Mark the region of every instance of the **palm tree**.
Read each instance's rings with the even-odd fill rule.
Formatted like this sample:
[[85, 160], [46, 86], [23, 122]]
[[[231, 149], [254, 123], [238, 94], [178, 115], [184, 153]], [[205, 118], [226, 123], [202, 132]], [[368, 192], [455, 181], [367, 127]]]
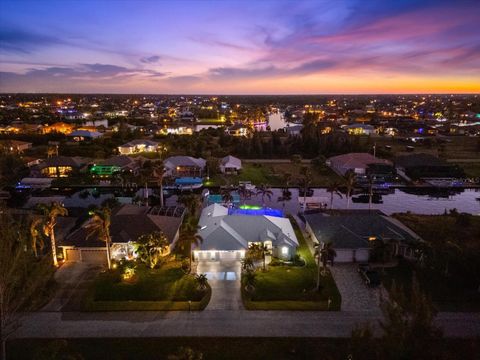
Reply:
[[333, 207], [333, 200], [335, 194], [341, 198], [342, 198], [342, 195], [340, 191], [339, 190], [341, 185], [337, 182], [332, 182], [327, 188], [327, 192], [331, 193], [330, 194], [330, 209], [334, 208]]
[[248, 292], [252, 292], [255, 288], [256, 280], [256, 273], [253, 271], [247, 271], [243, 276], [245, 283], [245, 288]]
[[308, 167], [302, 167], [301, 171], [302, 177], [300, 180], [300, 187], [303, 188], [304, 192], [303, 201], [303, 212], [305, 212], [306, 206], [306, 197], [308, 189], [309, 186], [312, 180], [311, 175], [311, 173]]
[[253, 259], [250, 257], [245, 257], [242, 261], [242, 269], [245, 271], [250, 271], [254, 270], [255, 267]]
[[233, 197], [230, 190], [228, 189], [223, 189], [221, 192], [222, 201], [226, 204], [228, 205], [232, 203], [233, 203]]
[[261, 184], [257, 189], [256, 196], [261, 195], [262, 201], [262, 206], [265, 207], [265, 198], [267, 198], [270, 200], [271, 200], [273, 193], [271, 189], [269, 189], [267, 185]]
[[49, 205], [45, 204], [40, 204], [39, 207], [40, 211], [42, 211], [45, 218], [43, 224], [43, 231], [46, 236], [49, 236], [51, 244], [53, 263], [54, 266], [58, 266], [58, 262], [56, 252], [56, 246], [55, 235], [54, 231], [57, 221], [56, 221], [58, 216], [68, 216], [68, 210], [61, 204], [57, 202], [53, 202]]
[[195, 276], [195, 279], [197, 283], [200, 290], [204, 290], [207, 288], [208, 284], [208, 279], [206, 275], [207, 274], [199, 274]]
[[38, 226], [42, 223], [42, 219], [40, 218], [36, 218], [31, 222], [30, 226], [30, 230], [31, 244], [34, 255], [37, 259], [38, 253], [37, 248], [40, 247], [40, 249], [44, 249], [44, 243], [43, 238], [41, 233], [38, 229]]
[[154, 178], [156, 178], [160, 185], [160, 206], [164, 206], [163, 185], [163, 181], [166, 171], [166, 169], [162, 160], [156, 160], [152, 165], [153, 174]]
[[92, 236], [97, 235], [101, 240], [105, 242], [106, 246], [107, 261], [108, 269], [111, 269], [111, 257], [110, 252], [111, 238], [110, 234], [111, 216], [111, 210], [107, 207], [103, 207], [103, 208], [95, 210], [92, 217], [89, 222], [85, 227], [87, 231], [87, 239]]
[[200, 235], [196, 233], [196, 229], [194, 225], [189, 222], [184, 224], [183, 230], [181, 233], [179, 241], [183, 249], [187, 245], [189, 249], [189, 266], [191, 271], [192, 267], [193, 257], [193, 248], [199, 246], [203, 243], [203, 239]]
[[347, 197], [347, 209], [349, 209], [350, 204], [350, 200], [352, 192], [355, 188], [356, 184], [356, 174], [351, 170], [349, 170], [345, 175], [346, 199]]
[[154, 175], [154, 168], [151, 161], [145, 161], [139, 171], [139, 179], [142, 184], [143, 182], [145, 186], [144, 195], [146, 206], [148, 206], [148, 182]]
[[201, 205], [201, 201], [199, 197], [195, 194], [191, 193], [191, 194], [182, 195], [178, 197], [178, 202], [185, 206], [185, 207], [188, 211], [189, 212], [191, 217], [195, 217], [196, 211], [197, 208]]
[[[322, 245], [318, 244], [315, 245], [315, 251], [314, 255], [317, 260], [317, 290], [320, 290], [320, 278], [321, 274], [325, 271], [327, 266], [327, 261], [331, 261], [333, 265], [334, 258], [336, 257], [336, 251], [332, 248], [332, 243], [329, 242]], [[322, 264], [322, 266], [319, 265]]]
[[372, 207], [373, 191], [373, 176], [369, 175], [368, 176], [368, 186], [369, 204], [369, 209], [370, 211]]
[[249, 252], [253, 257], [258, 259], [262, 259], [263, 267], [263, 271], [266, 271], [266, 256], [271, 254], [271, 252], [269, 248], [263, 243], [251, 243], [249, 247]]
[[251, 197], [252, 193], [252, 191], [248, 189], [244, 186], [240, 186], [238, 189], [239, 196], [242, 198], [243, 202], [244, 204], [245, 202], [245, 200]]

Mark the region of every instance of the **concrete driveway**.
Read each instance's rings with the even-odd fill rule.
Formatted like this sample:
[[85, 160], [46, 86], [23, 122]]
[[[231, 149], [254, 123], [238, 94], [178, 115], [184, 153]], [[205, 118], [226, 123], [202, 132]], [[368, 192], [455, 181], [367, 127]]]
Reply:
[[342, 298], [341, 311], [368, 312], [375, 312], [380, 313], [380, 300], [381, 296], [388, 296], [382, 286], [375, 289], [369, 288], [363, 281], [357, 269], [359, 265], [355, 264], [341, 264], [337, 263], [330, 267], [329, 268]]
[[240, 290], [241, 282], [241, 262], [233, 260], [231, 261], [219, 261], [199, 260], [197, 267], [197, 274], [206, 274], [212, 289], [212, 296], [210, 302], [205, 310], [239, 310], [244, 308], [241, 300], [241, 294]]
[[45, 306], [40, 310], [47, 312], [72, 311], [81, 311], [81, 301], [83, 298], [96, 274], [101, 270], [102, 266], [79, 262], [71, 262], [67, 261], [58, 269], [54, 275], [54, 278], [57, 283], [57, 288], [54, 298]]

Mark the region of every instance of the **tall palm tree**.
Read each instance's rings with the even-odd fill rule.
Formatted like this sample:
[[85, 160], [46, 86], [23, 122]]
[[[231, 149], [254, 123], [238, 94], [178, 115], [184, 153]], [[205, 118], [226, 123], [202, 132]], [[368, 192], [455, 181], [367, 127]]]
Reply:
[[336, 251], [332, 248], [332, 243], [324, 243], [323, 246], [317, 243], [315, 246], [314, 256], [317, 260], [317, 290], [320, 290], [320, 279], [322, 272], [326, 271], [327, 263], [330, 259], [333, 265], [334, 258], [336, 257]]
[[243, 276], [245, 284], [245, 288], [248, 292], [252, 292], [255, 288], [256, 282], [256, 273], [253, 271], [247, 271]]
[[166, 171], [166, 169], [162, 160], [156, 160], [152, 165], [152, 173], [154, 178], [159, 182], [160, 188], [160, 206], [164, 206], [163, 185], [163, 181]]
[[266, 185], [262, 184], [257, 189], [256, 196], [260, 195], [262, 199], [262, 206], [265, 207], [265, 198], [267, 198], [270, 200], [272, 199], [273, 193], [271, 189]]
[[369, 210], [373, 209], [372, 208], [373, 194], [373, 176], [369, 175], [368, 176], [368, 187], [369, 205]]
[[144, 193], [144, 197], [146, 205], [147, 207], [148, 205], [148, 183], [150, 179], [154, 176], [154, 167], [152, 166], [152, 162], [149, 160], [144, 162], [141, 168], [140, 168], [138, 176], [139, 176], [140, 183], [143, 183], [145, 187]]
[[304, 193], [303, 200], [303, 212], [305, 212], [306, 206], [306, 197], [308, 189], [309, 186], [312, 180], [312, 176], [311, 172], [308, 167], [302, 167], [301, 170], [302, 177], [300, 180], [300, 185], [303, 189]]
[[223, 189], [221, 192], [222, 201], [227, 205], [233, 203], [233, 195], [232, 195], [230, 190], [228, 189]]
[[190, 272], [192, 268], [193, 256], [193, 248], [198, 247], [203, 243], [203, 239], [201, 235], [197, 234], [197, 227], [191, 222], [188, 221], [183, 224], [180, 234], [179, 242], [182, 249], [189, 248], [189, 260]]
[[61, 204], [57, 202], [53, 202], [50, 204], [40, 204], [39, 208], [42, 212], [44, 216], [43, 229], [44, 234], [50, 238], [52, 252], [53, 262], [53, 266], [58, 266], [58, 263], [56, 251], [56, 246], [55, 235], [54, 231], [57, 221], [58, 216], [68, 216], [68, 210]]
[[111, 237], [110, 233], [111, 217], [111, 210], [107, 207], [103, 207], [103, 208], [95, 210], [89, 222], [85, 227], [87, 231], [87, 239], [92, 236], [97, 235], [99, 239], [105, 242], [106, 246], [107, 261], [108, 269], [111, 269], [111, 257], [110, 253]]
[[250, 198], [252, 194], [252, 191], [248, 189], [244, 186], [240, 186], [238, 189], [239, 196], [242, 198], [243, 202], [244, 204], [245, 202], [245, 200]]
[[31, 245], [34, 255], [37, 259], [38, 253], [37, 248], [43, 249], [45, 244], [44, 243], [42, 235], [38, 228], [42, 222], [42, 218], [34, 218], [30, 225], [30, 229]]
[[263, 264], [263, 271], [266, 271], [266, 256], [270, 255], [271, 253], [270, 249], [263, 243], [251, 243], [248, 250], [250, 255], [257, 259], [261, 259]]
[[178, 198], [178, 202], [185, 206], [191, 217], [195, 217], [197, 208], [201, 205], [201, 201], [200, 197], [195, 194], [191, 193], [191, 194], [180, 195]]
[[342, 195], [339, 189], [340, 189], [341, 185], [337, 182], [332, 182], [327, 188], [327, 192], [331, 193], [330, 194], [330, 209], [334, 208], [333, 207], [333, 200], [335, 194], [341, 198], [342, 198]]
[[350, 200], [352, 193], [352, 192], [355, 188], [356, 184], [356, 177], [355, 173], [351, 170], [349, 170], [345, 175], [346, 199], [347, 197], [347, 209], [349, 209], [350, 205]]

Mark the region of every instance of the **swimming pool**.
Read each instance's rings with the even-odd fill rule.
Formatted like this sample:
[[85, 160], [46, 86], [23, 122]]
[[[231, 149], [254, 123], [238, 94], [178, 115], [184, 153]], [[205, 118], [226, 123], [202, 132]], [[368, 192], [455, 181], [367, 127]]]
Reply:
[[238, 208], [229, 208], [228, 213], [230, 215], [244, 215], [263, 216], [284, 217], [282, 210], [269, 208], [264, 208], [260, 206], [252, 205], [242, 205]]

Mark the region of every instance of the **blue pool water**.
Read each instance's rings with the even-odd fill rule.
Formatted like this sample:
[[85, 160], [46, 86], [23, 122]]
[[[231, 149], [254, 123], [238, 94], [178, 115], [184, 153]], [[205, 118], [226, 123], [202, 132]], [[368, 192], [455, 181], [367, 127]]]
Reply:
[[192, 185], [201, 184], [203, 183], [203, 179], [198, 177], [181, 177], [183, 178], [179, 178], [175, 179], [175, 184], [178, 185]]
[[249, 215], [264, 216], [283, 217], [283, 211], [278, 209], [265, 208], [255, 209], [249, 209], [233, 208], [229, 208], [229, 212], [228, 210], [229, 215]]

